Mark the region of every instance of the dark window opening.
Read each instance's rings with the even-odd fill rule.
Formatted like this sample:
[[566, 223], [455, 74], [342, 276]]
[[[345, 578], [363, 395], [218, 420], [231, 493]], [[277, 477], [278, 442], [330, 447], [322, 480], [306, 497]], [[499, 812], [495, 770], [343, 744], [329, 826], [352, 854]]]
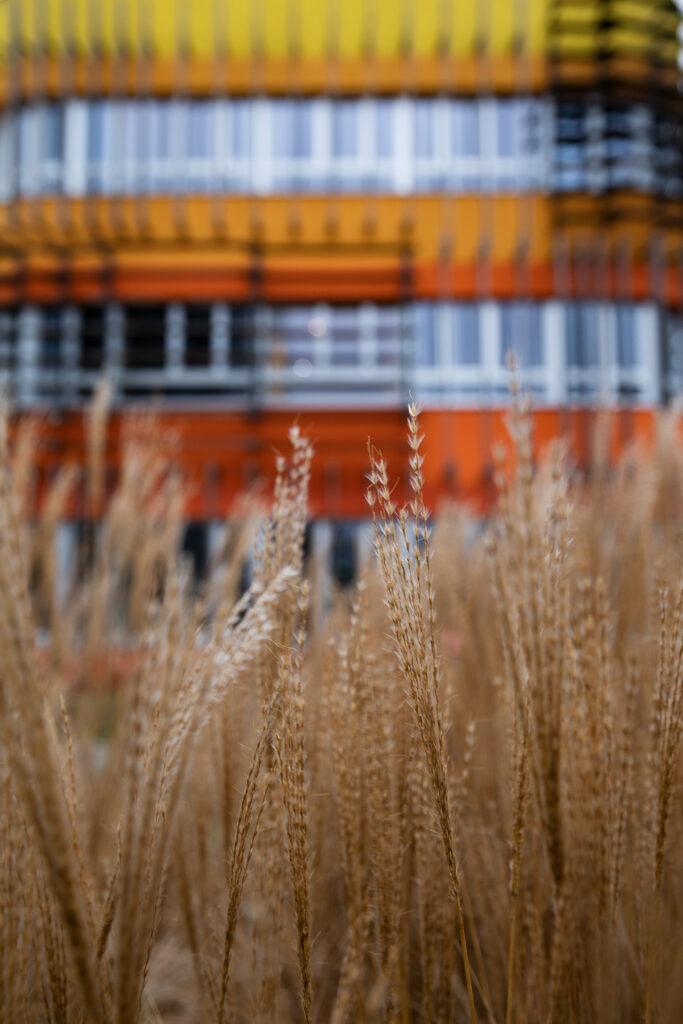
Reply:
[[253, 308], [246, 305], [232, 307], [231, 314], [230, 365], [235, 368], [246, 368], [252, 365], [253, 359], [253, 339], [255, 330]]
[[126, 307], [125, 329], [126, 333], [125, 366], [129, 369], [163, 369], [165, 364], [165, 343], [166, 307], [162, 305], [136, 305]]
[[206, 368], [210, 366], [211, 360], [211, 331], [210, 322], [211, 310], [209, 305], [196, 305], [192, 304], [186, 306], [186, 346], [185, 361], [187, 367], [199, 367]]
[[334, 527], [332, 550], [332, 572], [334, 577], [342, 587], [350, 585], [354, 580], [356, 573], [355, 528], [353, 523], [337, 523]]
[[47, 307], [43, 309], [42, 320], [42, 368], [46, 370], [58, 370], [61, 366], [62, 314], [60, 307]]
[[201, 581], [206, 578], [208, 567], [208, 532], [207, 523], [200, 521], [194, 521], [187, 524], [183, 540], [182, 550], [185, 555], [189, 556], [195, 581]]
[[87, 370], [101, 370], [104, 365], [105, 339], [104, 341], [105, 327], [104, 308], [100, 306], [84, 306], [82, 310], [81, 351], [81, 366]]

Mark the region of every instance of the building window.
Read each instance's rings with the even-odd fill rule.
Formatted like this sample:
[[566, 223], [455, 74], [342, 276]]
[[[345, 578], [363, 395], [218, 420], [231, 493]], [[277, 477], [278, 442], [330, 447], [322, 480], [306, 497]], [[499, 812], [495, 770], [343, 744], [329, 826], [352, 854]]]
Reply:
[[188, 304], [185, 308], [186, 323], [185, 356], [185, 365], [190, 368], [208, 368], [211, 363], [211, 307], [208, 305]]
[[10, 375], [14, 367], [16, 355], [16, 311], [4, 309], [0, 311], [0, 382], [6, 393], [9, 392]]
[[665, 348], [664, 375], [665, 391], [667, 398], [673, 398], [683, 394], [683, 316], [669, 313], [665, 322]]
[[230, 313], [230, 334], [229, 357], [230, 366], [235, 369], [244, 369], [252, 366], [254, 361], [254, 337], [255, 331], [253, 307], [246, 305], [232, 306]]
[[355, 101], [338, 101], [331, 104], [331, 130], [332, 136], [331, 153], [332, 157], [331, 174], [331, 182], [334, 189], [346, 190], [361, 187], [359, 104]]
[[460, 122], [460, 135], [458, 151], [463, 157], [477, 157], [480, 151], [479, 107], [475, 101], [465, 101], [459, 106]]
[[192, 571], [193, 580], [196, 584], [206, 579], [209, 563], [208, 524], [203, 521], [192, 521], [187, 523], [183, 539], [182, 549], [183, 553], [187, 558]]
[[273, 182], [275, 189], [300, 189], [308, 184], [311, 176], [312, 142], [312, 110], [310, 102], [282, 100], [274, 101], [270, 104], [273, 147]]
[[213, 104], [202, 101], [192, 101], [186, 107], [187, 131], [188, 178], [190, 189], [206, 190], [209, 186], [213, 167], [213, 141], [215, 132], [214, 127]]
[[48, 192], [59, 192], [62, 188], [62, 178], [64, 154], [64, 114], [63, 107], [57, 104], [48, 104], [43, 107], [43, 112], [41, 132], [43, 150], [41, 171], [42, 183], [42, 191]]
[[527, 302], [508, 302], [500, 305], [500, 338], [499, 361], [502, 365], [506, 364], [508, 353], [512, 353], [520, 370], [542, 366], [544, 361], [541, 325], [541, 308], [537, 303]]
[[388, 160], [392, 158], [394, 153], [394, 104], [390, 99], [375, 100], [374, 106], [376, 131], [375, 129], [376, 149], [376, 155], [381, 160]]
[[415, 183], [418, 190], [431, 187], [435, 184], [436, 131], [434, 102], [430, 100], [415, 100], [413, 110], [413, 154], [415, 161]]
[[167, 102], [155, 102], [153, 108], [152, 153], [152, 161], [151, 176], [153, 189], [164, 192], [170, 191], [173, 174], [173, 169], [171, 164], [172, 110], [171, 104]]
[[105, 157], [105, 140], [108, 127], [108, 104], [104, 101], [93, 101], [88, 106], [87, 139], [87, 187], [90, 192], [99, 193], [105, 191], [104, 175]]
[[330, 338], [332, 364], [336, 366], [357, 366], [359, 361], [359, 336], [358, 307], [338, 307], [332, 312]]
[[437, 357], [436, 330], [436, 311], [434, 303], [417, 303], [414, 308], [414, 320], [415, 342], [414, 346], [415, 362], [418, 367], [432, 367], [436, 365]]
[[[399, 192], [448, 187], [457, 190], [532, 188], [543, 179], [538, 130], [543, 108], [540, 102], [526, 98], [447, 100], [443, 98], [269, 99], [116, 99], [83, 101], [86, 123], [84, 148], [74, 132], [65, 131], [65, 106], [59, 103], [28, 105], [17, 114], [15, 133], [12, 114], [4, 114], [0, 136], [0, 161], [7, 170], [5, 190], [11, 196], [17, 187], [25, 196], [60, 190], [67, 171], [70, 193], [118, 194], [220, 190], [271, 192], [323, 187], [334, 190], [378, 190]], [[576, 142], [558, 139], [558, 154], [568, 144], [570, 172]]]
[[453, 325], [451, 359], [454, 366], [471, 366], [478, 365], [481, 357], [480, 346], [480, 310], [478, 305], [474, 303], [458, 303], [453, 306]]
[[165, 368], [166, 354], [166, 307], [162, 305], [141, 304], [128, 306], [125, 312], [125, 367], [130, 370], [161, 370]]
[[566, 342], [567, 362], [569, 367], [592, 368], [600, 366], [599, 326], [598, 319], [598, 308], [595, 303], [585, 302], [568, 303], [565, 308], [566, 316]]
[[638, 365], [638, 353], [635, 309], [632, 304], [618, 304], [615, 309], [616, 315], [616, 327], [617, 357], [619, 368], [632, 369]]
[[331, 568], [334, 577], [343, 588], [353, 582], [356, 574], [356, 550], [355, 539], [356, 529], [353, 523], [339, 522], [334, 525], [331, 556]]
[[376, 311], [376, 332], [377, 364], [381, 367], [397, 367], [401, 364], [402, 349], [404, 337], [404, 327], [403, 320], [405, 313], [401, 307], [389, 306], [377, 306]]
[[341, 101], [332, 104], [332, 154], [334, 158], [355, 158], [358, 151], [358, 104], [353, 101]]
[[268, 365], [274, 368], [291, 367], [297, 376], [303, 379], [312, 373], [315, 360], [315, 336], [323, 337], [327, 330], [327, 324], [316, 325], [308, 307], [292, 306], [273, 310], [269, 342]]
[[105, 346], [104, 342], [105, 328], [105, 322], [104, 307], [87, 305], [81, 308], [82, 317], [81, 338], [81, 366], [84, 370], [96, 372], [103, 370], [105, 360]]

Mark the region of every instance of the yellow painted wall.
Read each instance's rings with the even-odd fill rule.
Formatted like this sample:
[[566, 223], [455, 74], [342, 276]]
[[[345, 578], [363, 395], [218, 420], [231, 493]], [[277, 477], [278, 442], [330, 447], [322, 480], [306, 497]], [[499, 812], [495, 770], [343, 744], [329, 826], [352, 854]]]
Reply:
[[[537, 61], [550, 51], [549, 16], [554, 0], [5, 0], [0, 3], [0, 63], [8, 43], [25, 54], [58, 53], [68, 46], [78, 54], [151, 53], [161, 62], [185, 51], [200, 65], [215, 57], [243, 63], [256, 55], [272, 62], [300, 58], [302, 66], [324, 65], [331, 57], [351, 63], [364, 56], [382, 62], [411, 54], [422, 61], [450, 54], [455, 72], [477, 56], [508, 57], [519, 53]], [[560, 0], [553, 9], [560, 31], [552, 36], [552, 50], [562, 58], [590, 58], [600, 50], [646, 60], [652, 56], [675, 66], [680, 47], [675, 34], [682, 16], [672, 1], [664, 8], [646, 0], [610, 0], [606, 7], [583, 0]], [[608, 13], [614, 24], [600, 30], [599, 13]]]
[[277, 58], [298, 54], [307, 59], [320, 59], [335, 51], [342, 58], [357, 58], [367, 52], [380, 58], [395, 57], [406, 51], [423, 58], [435, 55], [440, 45], [453, 55], [472, 55], [479, 46], [494, 54], [510, 53], [516, 38], [528, 54], [541, 55], [545, 48], [545, 15], [549, 0], [239, 0], [29, 0], [6, 0], [0, 6], [0, 44], [18, 36], [26, 48], [44, 44], [58, 50], [65, 40], [83, 51], [97, 44], [109, 53], [117, 41], [138, 50], [142, 41], [153, 41], [154, 52], [162, 58], [174, 55], [182, 38], [197, 58], [206, 58], [221, 49], [240, 59], [262, 51], [266, 57]]

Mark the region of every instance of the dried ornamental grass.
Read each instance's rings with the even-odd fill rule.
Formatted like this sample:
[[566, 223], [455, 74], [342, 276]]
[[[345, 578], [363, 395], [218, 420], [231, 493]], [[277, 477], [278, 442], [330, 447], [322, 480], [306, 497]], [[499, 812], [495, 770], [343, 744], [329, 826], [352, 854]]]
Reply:
[[[371, 447], [369, 501], [375, 518], [377, 559], [348, 593], [309, 580], [304, 548], [311, 448], [299, 431], [292, 431], [289, 457], [278, 457], [271, 515], [257, 523], [251, 587], [234, 603], [252, 526], [248, 513], [214, 557], [205, 586], [191, 582], [180, 552], [184, 490], [165, 441], [162, 453], [151, 418], [139, 418], [124, 430], [122, 477], [68, 582], [59, 580], [53, 541], [79, 474], [65, 466], [38, 521], [30, 520], [32, 465], [41, 425], [22, 433], [10, 451], [4, 425], [0, 486], [0, 1017], [7, 1021], [364, 1022], [483, 1020], [508, 1024], [674, 1022], [683, 1016], [680, 744], [683, 712], [682, 445], [670, 414], [649, 456], [633, 451], [612, 471], [606, 463], [608, 420], [599, 429], [591, 483], [582, 482], [559, 444], [540, 459], [526, 400], [516, 393], [510, 417], [512, 457], [495, 452], [500, 502], [486, 525], [454, 506], [430, 517], [424, 504], [418, 409], [408, 409], [410, 503], [396, 509], [387, 465]], [[92, 501], [100, 494], [107, 405], [102, 397], [88, 420]]]

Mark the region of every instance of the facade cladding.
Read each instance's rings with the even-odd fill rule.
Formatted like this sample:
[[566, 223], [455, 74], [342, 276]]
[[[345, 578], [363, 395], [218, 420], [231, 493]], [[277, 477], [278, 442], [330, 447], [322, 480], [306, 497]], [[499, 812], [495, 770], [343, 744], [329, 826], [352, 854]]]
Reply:
[[295, 412], [318, 449], [311, 490], [314, 514], [348, 522], [362, 515], [367, 434], [399, 464], [404, 458], [404, 409], [410, 393], [424, 408], [427, 495], [434, 503], [443, 492], [487, 503], [492, 496], [490, 446], [503, 436], [508, 383], [506, 353], [513, 351], [534, 401], [538, 444], [559, 432], [570, 435], [577, 460], [587, 459], [591, 417], [597, 404], [615, 407], [616, 447], [651, 427], [651, 410], [683, 391], [683, 102], [678, 65], [679, 10], [671, 0], [494, 0], [466, 3], [451, 0], [279, 0], [190, 4], [160, 0], [8, 0], [0, 8], [3, 61], [0, 78], [0, 372], [17, 410], [49, 410], [41, 471], [46, 479], [77, 446], [84, 405], [103, 372], [112, 380], [116, 420], [127, 407], [157, 405], [161, 427], [173, 426], [190, 489], [193, 521], [216, 521], [251, 480], [268, 473]]

